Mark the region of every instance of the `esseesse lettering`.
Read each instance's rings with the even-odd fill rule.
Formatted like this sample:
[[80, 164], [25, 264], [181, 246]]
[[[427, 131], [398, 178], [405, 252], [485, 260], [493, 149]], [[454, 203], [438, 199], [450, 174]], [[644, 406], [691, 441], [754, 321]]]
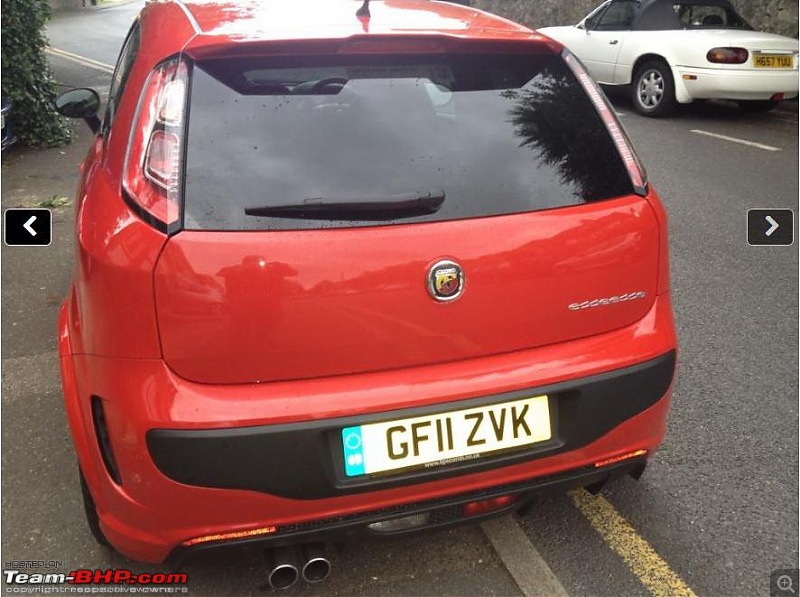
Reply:
[[617, 295], [609, 297], [599, 298], [569, 304], [567, 309], [574, 311], [587, 309], [610, 305], [635, 300], [646, 299], [647, 293], [641, 290], [627, 293], [621, 295]]

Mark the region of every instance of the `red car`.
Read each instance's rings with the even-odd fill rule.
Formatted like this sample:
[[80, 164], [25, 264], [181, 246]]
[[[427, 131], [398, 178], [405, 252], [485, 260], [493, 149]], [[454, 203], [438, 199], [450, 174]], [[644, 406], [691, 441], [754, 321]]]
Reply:
[[56, 100], [62, 114], [85, 118], [97, 136], [82, 168], [76, 204], [77, 253], [74, 280], [59, 317], [59, 340], [65, 402], [80, 469], [89, 524], [97, 537], [137, 561], [175, 562], [200, 549], [259, 541], [269, 551], [275, 587], [326, 577], [330, 567], [320, 545], [361, 533], [392, 534], [475, 520], [519, 507], [538, 492], [600, 486], [618, 475], [639, 476], [663, 437], [677, 352], [669, 290], [666, 214], [605, 97], [575, 58], [556, 42], [516, 24], [467, 7], [428, 0], [261, 2], [196, 1], [148, 3], [125, 40], [102, 121], [93, 90], [72, 90]]

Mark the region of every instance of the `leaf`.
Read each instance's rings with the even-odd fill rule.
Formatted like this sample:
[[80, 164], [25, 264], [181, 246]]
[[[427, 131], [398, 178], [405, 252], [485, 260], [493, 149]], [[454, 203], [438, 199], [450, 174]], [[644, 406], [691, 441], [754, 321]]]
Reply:
[[50, 208], [54, 208], [67, 206], [70, 204], [70, 200], [65, 196], [54, 195], [50, 198], [37, 203], [37, 207]]

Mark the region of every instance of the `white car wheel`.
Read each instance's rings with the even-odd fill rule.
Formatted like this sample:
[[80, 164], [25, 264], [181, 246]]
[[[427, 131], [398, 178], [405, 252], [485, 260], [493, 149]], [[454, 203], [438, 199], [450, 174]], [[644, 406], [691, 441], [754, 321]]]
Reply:
[[643, 115], [654, 117], [665, 115], [673, 109], [675, 104], [675, 96], [674, 85], [670, 69], [666, 64], [659, 62], [648, 62], [637, 69], [632, 88], [634, 108]]

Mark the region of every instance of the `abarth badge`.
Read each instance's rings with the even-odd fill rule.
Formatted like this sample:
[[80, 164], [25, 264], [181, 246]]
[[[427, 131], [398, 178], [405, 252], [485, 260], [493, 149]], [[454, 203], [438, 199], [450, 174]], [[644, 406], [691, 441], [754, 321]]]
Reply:
[[459, 297], [463, 291], [465, 279], [462, 268], [455, 262], [447, 260], [436, 262], [429, 270], [428, 275], [428, 289], [430, 294], [435, 300], [442, 301], [452, 301]]

